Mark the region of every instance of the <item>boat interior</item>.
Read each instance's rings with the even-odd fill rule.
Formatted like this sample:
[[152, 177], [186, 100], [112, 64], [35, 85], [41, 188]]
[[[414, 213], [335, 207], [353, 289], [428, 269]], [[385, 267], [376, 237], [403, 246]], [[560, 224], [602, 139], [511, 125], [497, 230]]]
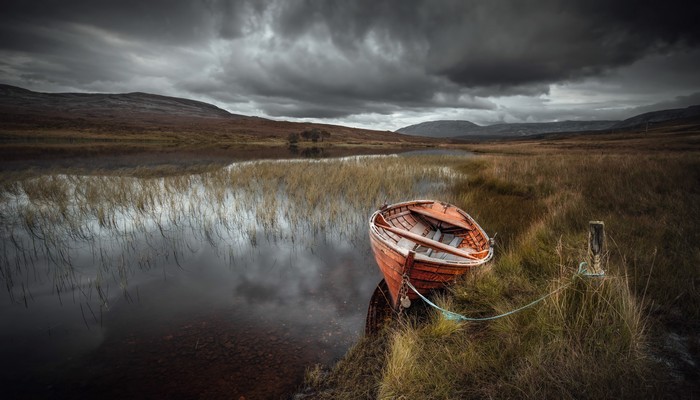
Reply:
[[391, 226], [401, 230], [384, 230], [386, 237], [398, 246], [435, 259], [454, 261], [462, 261], [467, 257], [451, 254], [427, 243], [419, 243], [401, 232], [408, 232], [474, 255], [469, 259], [480, 258], [481, 253], [487, 253], [488, 247], [485, 239], [478, 230], [463, 219], [458, 219], [440, 213], [419, 205], [408, 205], [388, 210], [382, 214], [385, 220]]

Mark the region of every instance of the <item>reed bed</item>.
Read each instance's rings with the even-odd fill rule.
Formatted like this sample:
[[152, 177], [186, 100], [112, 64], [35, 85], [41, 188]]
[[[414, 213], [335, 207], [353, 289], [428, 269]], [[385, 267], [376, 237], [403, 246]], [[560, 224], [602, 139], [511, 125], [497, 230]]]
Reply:
[[166, 278], [169, 266], [178, 265], [204, 245], [216, 250], [223, 265], [238, 269], [237, 255], [248, 252], [262, 241], [303, 248], [321, 245], [326, 239], [335, 243], [348, 242], [369, 251], [366, 235], [366, 217], [382, 203], [403, 200], [412, 197], [434, 197], [449, 185], [455, 174], [438, 165], [457, 162], [449, 157], [399, 157], [383, 156], [319, 160], [256, 161], [233, 164], [226, 167], [211, 167], [197, 173], [156, 177], [147, 171], [130, 171], [128, 175], [102, 174], [94, 170], [90, 175], [59, 174], [24, 177], [16, 173], [0, 179], [0, 213], [2, 244], [0, 251], [0, 277], [12, 301], [31, 306], [32, 290], [47, 286], [59, 299], [66, 294], [87, 300], [97, 298], [100, 309], [107, 309], [116, 293], [133, 300], [133, 288], [129, 281], [136, 271], [160, 270]]

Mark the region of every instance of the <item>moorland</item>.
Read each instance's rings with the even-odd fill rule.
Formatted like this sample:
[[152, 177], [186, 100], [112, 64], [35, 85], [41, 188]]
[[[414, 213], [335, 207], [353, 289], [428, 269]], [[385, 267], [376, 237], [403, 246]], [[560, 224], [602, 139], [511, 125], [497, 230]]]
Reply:
[[[365, 337], [332, 369], [317, 366], [308, 370], [306, 392], [313, 398], [691, 398], [700, 394], [698, 383], [700, 284], [699, 222], [700, 218], [700, 131], [697, 124], [677, 121], [650, 130], [642, 128], [621, 133], [557, 135], [542, 139], [471, 144], [467, 148], [483, 155], [452, 167], [462, 175], [445, 195], [472, 215], [491, 232], [497, 232], [497, 252], [490, 272], [466, 277], [434, 299], [441, 307], [472, 317], [494, 316], [513, 310], [549, 293], [554, 293], [541, 304], [508, 317], [486, 322], [460, 322], [447, 319], [441, 312], [427, 308], [388, 326], [377, 335]], [[587, 260], [587, 226], [590, 220], [604, 221], [608, 235], [603, 280], [578, 275], [580, 262]]]
[[[211, 174], [211, 166], [270, 153], [277, 158], [302, 157], [304, 150], [314, 148], [326, 155], [385, 153], [415, 148], [465, 149], [480, 156], [463, 159], [434, 157], [419, 164], [448, 168], [452, 174], [432, 177], [445, 182], [435, 195], [468, 211], [490, 233], [497, 233], [497, 254], [488, 272], [468, 276], [432, 298], [443, 307], [465, 315], [480, 317], [505, 313], [548, 293], [554, 293], [538, 306], [491, 322], [457, 322], [419, 304], [406, 316], [388, 323], [378, 334], [363, 337], [334, 365], [310, 365], [295, 398], [639, 398], [690, 398], [699, 396], [700, 328], [700, 228], [700, 125], [696, 119], [671, 121], [613, 132], [579, 132], [503, 141], [465, 141], [405, 136], [400, 134], [314, 124], [300, 124], [225, 114], [206, 106], [132, 93], [136, 103], [147, 100], [160, 108], [114, 107], [115, 98], [104, 97], [102, 106], [76, 114], [54, 106], [38, 106], [32, 93], [19, 93], [26, 100], [3, 105], [1, 130], [3, 183], [7, 188], [40, 172], [101, 169], [132, 176]], [[255, 171], [235, 182], [275, 182], [295, 189], [295, 196], [309, 196], [335, 214], [342, 212], [324, 202], [324, 193], [347, 190], [344, 178], [361, 181], [363, 169], [354, 169], [350, 175], [338, 172], [332, 180], [316, 179], [325, 175], [325, 168], [295, 169], [297, 175], [287, 175], [287, 168]], [[607, 236], [605, 278], [594, 280], [576, 273], [586, 255], [587, 231], [590, 220], [604, 220]], [[365, 191], [390, 191], [400, 198], [400, 187], [371, 174]], [[50, 100], [65, 105], [85, 98]], [[231, 186], [231, 173], [216, 175]]]

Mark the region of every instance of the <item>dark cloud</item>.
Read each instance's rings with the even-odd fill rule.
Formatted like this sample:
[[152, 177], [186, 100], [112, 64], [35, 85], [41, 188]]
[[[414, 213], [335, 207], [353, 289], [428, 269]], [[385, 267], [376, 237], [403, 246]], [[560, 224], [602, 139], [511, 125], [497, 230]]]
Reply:
[[689, 27], [683, 12], [672, 14], [655, 12], [661, 8], [679, 9], [667, 3], [662, 6], [657, 2], [653, 8], [642, 2], [603, 2], [587, 1], [580, 4], [552, 2], [543, 8], [541, 1], [536, 8], [519, 1], [520, 7], [509, 7], [510, 12], [500, 8], [500, 2], [488, 2], [488, 9], [482, 10], [489, 18], [474, 18], [466, 25], [451, 24], [457, 28], [456, 37], [480, 39], [452, 44], [445, 40], [435, 41], [444, 44], [433, 47], [435, 57], [444, 61], [446, 53], [456, 54], [456, 58], [438, 66], [434, 72], [444, 74], [454, 81], [469, 86], [519, 85], [537, 82], [554, 82], [599, 74], [603, 71], [629, 64], [646, 56], [649, 52], [668, 51], [676, 46], [697, 44], [697, 31]]
[[700, 37], [696, 17], [700, 12], [700, 5], [682, 1], [659, 2], [643, 1], [540, 1], [536, 3], [517, 1], [382, 1], [368, 0], [349, 2], [287, 2], [281, 11], [275, 27], [282, 36], [297, 39], [320, 23], [326, 26], [334, 43], [346, 52], [357, 52], [367, 38], [373, 35], [383, 41], [389, 51], [395, 50], [410, 61], [421, 63], [428, 72], [447, 77], [454, 82], [469, 87], [493, 86], [501, 88], [594, 75], [604, 70], [628, 64], [643, 57], [649, 52], [669, 51], [679, 46], [696, 46]]
[[286, 103], [282, 104], [278, 103], [270, 103], [263, 105], [267, 115], [274, 117], [308, 118], [310, 114], [315, 118], [319, 118], [323, 119], [328, 118], [342, 118], [354, 114], [353, 110], [346, 107], [338, 109], [335, 109], [327, 106], [321, 107], [314, 105], [310, 105], [303, 103]]
[[[495, 114], [497, 99], [521, 96], [534, 98], [555, 96], [551, 85], [575, 85], [580, 95], [588, 84], [612, 95], [620, 86], [630, 91], [628, 109], [667, 100], [699, 90], [697, 79], [688, 78], [699, 69], [700, 29], [696, 29], [700, 3], [683, 1], [609, 1], [597, 0], [561, 1], [379, 0], [335, 1], [292, 0], [182, 1], [125, 1], [116, 2], [90, 1], [3, 2], [0, 9], [0, 81], [41, 90], [63, 89], [115, 91], [151, 91], [206, 99], [271, 116], [333, 118], [363, 114], [391, 114], [403, 109], [429, 111], [444, 109], [488, 110]], [[546, 115], [512, 104], [500, 105], [521, 119]], [[661, 93], [665, 98], [651, 100], [649, 93]], [[630, 69], [627, 77], [617, 72]], [[596, 114], [591, 107], [584, 114]]]
[[64, 27], [74, 25], [82, 25], [98, 27], [113, 34], [143, 41], [179, 45], [193, 44], [208, 40], [213, 33], [230, 38], [240, 36], [242, 31], [244, 13], [239, 11], [248, 10], [247, 3], [240, 1], [179, 1], [157, 0], [142, 1], [134, 0], [110, 1], [9, 1], [3, 2], [0, 18], [2, 33], [2, 44], [11, 43], [21, 46], [33, 46], [47, 44], [34, 38], [26, 38], [22, 36], [6, 36], [7, 29], [18, 30], [28, 33], [45, 26]]

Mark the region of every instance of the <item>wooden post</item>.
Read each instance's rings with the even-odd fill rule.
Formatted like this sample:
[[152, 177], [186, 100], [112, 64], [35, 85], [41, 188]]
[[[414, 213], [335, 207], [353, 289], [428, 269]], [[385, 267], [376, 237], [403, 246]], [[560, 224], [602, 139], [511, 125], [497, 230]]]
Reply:
[[601, 264], [605, 241], [604, 222], [600, 221], [590, 221], [589, 226], [588, 260], [588, 272], [592, 274], [598, 274], [603, 272]]

